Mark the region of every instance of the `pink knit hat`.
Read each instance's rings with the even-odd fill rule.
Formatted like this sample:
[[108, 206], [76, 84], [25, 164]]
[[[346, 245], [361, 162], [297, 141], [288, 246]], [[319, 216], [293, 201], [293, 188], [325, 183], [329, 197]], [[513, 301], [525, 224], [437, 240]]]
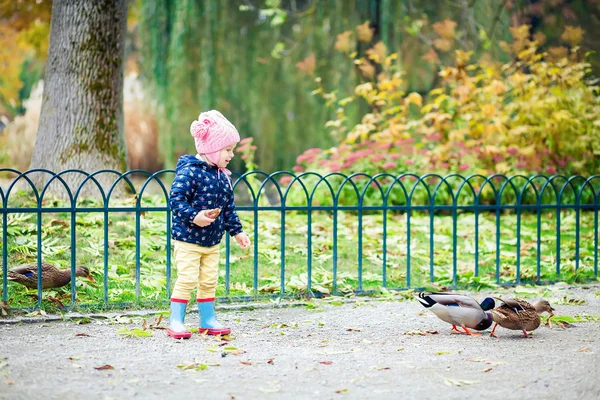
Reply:
[[191, 134], [194, 138], [196, 150], [200, 154], [205, 154], [208, 159], [213, 163], [218, 164], [220, 157], [220, 151], [224, 148], [240, 141], [240, 136], [234, 125], [229, 121], [218, 111], [214, 110], [210, 110], [199, 115], [198, 119], [192, 122], [190, 129]]

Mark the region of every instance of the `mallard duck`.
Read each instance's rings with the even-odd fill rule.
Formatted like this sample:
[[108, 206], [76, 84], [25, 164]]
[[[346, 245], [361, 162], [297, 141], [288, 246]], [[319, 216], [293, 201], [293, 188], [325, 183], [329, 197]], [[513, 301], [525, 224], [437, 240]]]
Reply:
[[541, 322], [540, 315], [544, 312], [548, 312], [552, 318], [554, 310], [548, 301], [542, 299], [534, 302], [531, 304], [524, 300], [516, 299], [505, 300], [498, 298], [503, 304], [499, 307], [491, 310], [492, 316], [495, 323], [491, 333], [491, 337], [498, 337], [494, 332], [498, 325], [504, 328], [512, 330], [522, 330], [525, 337], [529, 337], [527, 331], [532, 331], [538, 328]]
[[[41, 266], [42, 272], [42, 289], [63, 287], [71, 282], [71, 269], [61, 270], [51, 264], [43, 262]], [[38, 281], [38, 272], [37, 263], [31, 263], [22, 265], [8, 270], [7, 279], [21, 284], [29, 288], [37, 289]], [[88, 268], [84, 266], [76, 266], [76, 276], [86, 277], [92, 281], [95, 281], [91, 276]]]
[[453, 293], [435, 293], [427, 294], [420, 292], [417, 298], [422, 305], [430, 310], [440, 319], [452, 325], [452, 331], [459, 333], [464, 333], [457, 329], [457, 326], [461, 326], [467, 335], [481, 335], [470, 332], [469, 329], [484, 330], [491, 326], [493, 321], [491, 313], [487, 310], [493, 309], [495, 305], [495, 301], [491, 298], [485, 298], [480, 305], [471, 297]]

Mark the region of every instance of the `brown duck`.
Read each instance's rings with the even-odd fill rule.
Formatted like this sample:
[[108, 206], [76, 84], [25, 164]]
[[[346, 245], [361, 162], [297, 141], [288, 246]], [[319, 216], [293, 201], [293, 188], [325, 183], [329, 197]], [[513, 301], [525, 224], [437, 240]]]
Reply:
[[525, 337], [529, 337], [527, 331], [532, 331], [538, 328], [541, 322], [540, 315], [544, 312], [548, 312], [552, 318], [554, 310], [548, 301], [544, 300], [539, 300], [532, 303], [518, 299], [505, 300], [496, 298], [502, 302], [501, 306], [491, 310], [492, 316], [495, 323], [490, 336], [497, 337], [494, 332], [498, 325], [504, 328], [512, 330], [522, 330]]
[[[71, 282], [71, 269], [61, 270], [51, 264], [43, 262], [41, 266], [42, 276], [42, 289], [63, 287]], [[22, 265], [8, 270], [7, 279], [21, 284], [29, 288], [37, 289], [38, 279], [38, 272], [37, 263], [31, 263]], [[85, 277], [92, 281], [94, 281], [88, 268], [84, 266], [76, 266], [76, 276]]]

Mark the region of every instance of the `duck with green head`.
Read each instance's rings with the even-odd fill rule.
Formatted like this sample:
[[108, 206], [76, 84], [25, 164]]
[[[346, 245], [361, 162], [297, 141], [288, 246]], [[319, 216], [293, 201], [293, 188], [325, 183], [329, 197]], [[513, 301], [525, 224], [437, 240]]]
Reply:
[[459, 325], [467, 335], [480, 336], [481, 334], [472, 332], [468, 329], [480, 330], [479, 331], [489, 328], [493, 322], [492, 315], [489, 311], [495, 307], [495, 301], [491, 298], [486, 298], [479, 304], [476, 300], [469, 296], [446, 292], [426, 294], [422, 292], [418, 295], [417, 299], [422, 305], [430, 310], [440, 319], [452, 325], [452, 331], [459, 333], [464, 333], [457, 329]]
[[[42, 276], [42, 289], [56, 288], [64, 286], [70, 283], [72, 275], [70, 269], [61, 270], [46, 262], [42, 262], [41, 268]], [[38, 289], [38, 268], [37, 263], [29, 263], [8, 270], [7, 279], [21, 284], [29, 288], [34, 289]], [[94, 280], [88, 268], [84, 266], [77, 266], [75, 270], [76, 276], [85, 277], [94, 283]]]

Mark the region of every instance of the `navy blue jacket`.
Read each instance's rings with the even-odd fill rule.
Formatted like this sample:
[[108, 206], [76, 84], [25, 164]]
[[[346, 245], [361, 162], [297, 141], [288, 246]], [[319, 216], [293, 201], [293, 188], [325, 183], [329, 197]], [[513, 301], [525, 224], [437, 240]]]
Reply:
[[[172, 212], [172, 239], [209, 247], [219, 244], [226, 229], [232, 237], [242, 232], [242, 225], [235, 210], [234, 197], [228, 176], [214, 167], [192, 155], [184, 155], [179, 160], [176, 167], [176, 174], [170, 192], [170, 205]], [[199, 227], [192, 222], [200, 210], [220, 208], [221, 212], [212, 224], [205, 227]]]

